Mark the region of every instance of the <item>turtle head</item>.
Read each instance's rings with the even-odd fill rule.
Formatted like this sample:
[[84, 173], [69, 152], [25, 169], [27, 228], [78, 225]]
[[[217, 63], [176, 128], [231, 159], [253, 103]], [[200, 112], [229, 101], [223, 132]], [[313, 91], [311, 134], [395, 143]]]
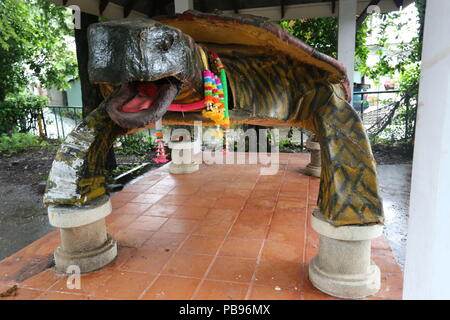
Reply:
[[124, 19], [95, 24], [89, 27], [88, 33], [89, 51], [89, 75], [91, 82], [100, 84], [108, 99], [107, 110], [112, 120], [122, 127], [131, 129], [144, 127], [150, 123], [160, 119], [166, 112], [173, 100], [177, 97], [183, 86], [190, 84], [201, 76], [201, 66], [196, 66], [196, 54], [195, 44], [191, 38], [177, 29], [149, 19], [131, 20]]

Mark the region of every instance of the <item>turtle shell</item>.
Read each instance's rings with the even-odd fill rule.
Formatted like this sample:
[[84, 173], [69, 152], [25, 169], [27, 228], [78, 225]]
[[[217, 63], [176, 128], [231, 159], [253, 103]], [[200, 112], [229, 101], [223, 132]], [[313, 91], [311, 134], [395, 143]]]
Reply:
[[297, 38], [283, 30], [280, 26], [271, 22], [265, 18], [250, 15], [232, 14], [222, 14], [204, 13], [192, 10], [170, 17], [158, 17], [154, 19], [166, 24], [177, 28], [189, 35], [198, 43], [225, 45], [241, 45], [257, 47], [263, 47], [266, 51], [278, 52], [289, 56], [303, 64], [306, 64], [326, 72], [329, 83], [341, 83], [345, 87], [347, 101], [350, 96], [350, 89], [348, 80], [344, 66], [336, 60], [310, 47]]

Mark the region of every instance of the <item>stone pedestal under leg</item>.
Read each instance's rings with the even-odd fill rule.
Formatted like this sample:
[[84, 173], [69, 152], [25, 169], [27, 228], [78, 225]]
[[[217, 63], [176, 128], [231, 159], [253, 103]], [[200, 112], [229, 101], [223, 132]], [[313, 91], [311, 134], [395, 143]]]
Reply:
[[168, 147], [172, 149], [172, 160], [170, 164], [169, 169], [170, 173], [175, 174], [186, 174], [193, 173], [199, 170], [199, 163], [198, 159], [200, 152], [196, 142], [183, 142], [170, 142]]
[[93, 203], [87, 206], [80, 208], [73, 206], [49, 206], [48, 212], [51, 225], [60, 228], [61, 238], [61, 244], [54, 253], [56, 269], [65, 273], [68, 267], [74, 265], [79, 267], [82, 273], [90, 272], [102, 268], [111, 262], [117, 256], [117, 246], [116, 242], [107, 232], [106, 228], [105, 217], [111, 213], [112, 209], [109, 197], [104, 196]]
[[382, 225], [363, 226], [351, 226], [335, 227], [322, 219], [320, 211], [316, 210], [313, 214], [312, 219], [312, 228], [320, 234], [320, 252], [311, 261], [309, 267], [309, 279], [316, 288], [330, 295], [341, 298], [355, 299], [362, 298], [373, 295], [379, 291], [380, 287], [380, 270], [371, 260], [371, 240], [381, 235], [383, 229]]
[[309, 140], [306, 144], [306, 148], [310, 149], [311, 159], [310, 163], [307, 166], [305, 172], [308, 175], [316, 177], [320, 177], [321, 171], [321, 164], [320, 143]]

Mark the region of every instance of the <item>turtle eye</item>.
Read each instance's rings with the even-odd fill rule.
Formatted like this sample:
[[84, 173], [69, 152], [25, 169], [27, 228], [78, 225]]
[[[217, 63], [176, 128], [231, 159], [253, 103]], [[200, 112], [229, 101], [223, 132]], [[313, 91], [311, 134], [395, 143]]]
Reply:
[[167, 52], [172, 46], [174, 42], [174, 36], [171, 34], [166, 34], [156, 41], [156, 47], [160, 49], [163, 52]]

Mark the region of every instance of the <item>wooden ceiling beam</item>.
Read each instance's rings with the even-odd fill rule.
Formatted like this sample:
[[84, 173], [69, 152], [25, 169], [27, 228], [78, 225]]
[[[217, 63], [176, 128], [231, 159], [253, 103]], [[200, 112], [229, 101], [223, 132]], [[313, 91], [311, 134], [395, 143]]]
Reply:
[[332, 14], [335, 14], [336, 12], [336, 0], [332, 0]]
[[100, 0], [99, 5], [99, 12], [101, 16], [108, 5], [110, 1], [108, 0]]
[[148, 4], [146, 8], [147, 16], [150, 18], [154, 16], [155, 16], [155, 10], [156, 0], [147, 0]]
[[123, 8], [124, 12], [124, 18], [128, 17], [128, 16], [131, 12], [135, 6], [137, 2], [137, 0], [128, 0], [125, 4]]
[[369, 13], [368, 12], [369, 7], [374, 5], [378, 5], [381, 0], [372, 0], [364, 10], [359, 16], [357, 19], [357, 29], [359, 29], [367, 17]]
[[402, 0], [394, 0], [395, 5], [396, 3], [397, 8], [399, 8], [403, 6], [403, 2], [405, 1]]

